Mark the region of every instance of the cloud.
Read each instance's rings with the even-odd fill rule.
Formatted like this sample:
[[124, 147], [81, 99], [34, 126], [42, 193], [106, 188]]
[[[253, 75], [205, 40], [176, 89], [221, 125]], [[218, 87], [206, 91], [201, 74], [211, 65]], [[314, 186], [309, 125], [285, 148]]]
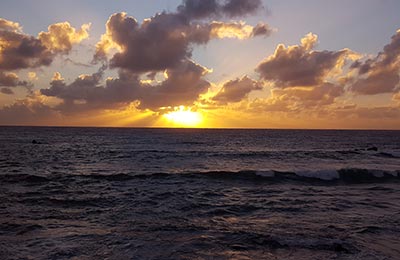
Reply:
[[72, 48], [73, 44], [76, 44], [89, 37], [88, 31], [90, 27], [90, 24], [86, 24], [82, 25], [80, 30], [77, 30], [71, 26], [68, 22], [59, 23], [53, 24], [48, 27], [48, 32], [40, 32], [38, 38], [45, 47], [49, 50], [56, 53], [68, 53]]
[[18, 75], [14, 73], [8, 73], [0, 70], [0, 87], [3, 86], [7, 87], [26, 86], [28, 85], [28, 82], [24, 81], [20, 81]]
[[210, 83], [202, 78], [208, 73], [208, 70], [200, 65], [190, 61], [186, 61], [177, 67], [166, 71], [167, 79], [157, 86], [149, 87], [142, 89], [139, 108], [143, 109], [144, 108], [155, 110], [162, 107], [171, 107], [183, 105], [191, 105], [198, 99], [199, 95], [207, 91], [210, 86]]
[[141, 73], [145, 72], [165, 70], [167, 68], [178, 65], [182, 59], [185, 59], [190, 56], [187, 37], [183, 33], [183, 28], [186, 24], [182, 17], [165, 13], [159, 14], [152, 18], [145, 20], [141, 26], [137, 22], [134, 18], [126, 15], [126, 13], [119, 13], [111, 16], [106, 25], [106, 34], [102, 36], [102, 40], [97, 45], [96, 59], [103, 58], [109, 49], [117, 47], [120, 51], [113, 56], [110, 62], [111, 68], [122, 68]]
[[400, 77], [399, 74], [399, 69], [390, 66], [388, 67], [382, 67], [380, 68], [376, 67], [369, 70], [366, 77], [361, 77], [355, 80], [355, 82], [350, 85], [350, 90], [356, 93], [361, 94], [368, 95], [372, 95], [384, 93], [391, 93], [396, 92], [399, 88]]
[[293, 87], [281, 89], [279, 88], [275, 88], [271, 90], [271, 96], [266, 99], [257, 99], [250, 105], [253, 109], [261, 111], [295, 112], [304, 111], [311, 109], [319, 109], [334, 104], [336, 99], [344, 94], [344, 88], [330, 83], [325, 83], [321, 85], [312, 87]]
[[102, 75], [99, 73], [95, 73], [91, 75], [81, 75], [70, 84], [66, 84], [60, 73], [56, 72], [50, 84], [51, 87], [48, 89], [41, 89], [41, 94], [46, 96], [55, 97], [68, 101], [81, 100], [85, 100], [89, 99], [93, 91], [99, 84]]
[[59, 72], [55, 73], [53, 79], [50, 83], [50, 88], [46, 89], [41, 89], [40, 93], [45, 96], [58, 98], [63, 101], [54, 108], [64, 114], [68, 114], [91, 110], [106, 109], [116, 109], [126, 105], [138, 99], [139, 98], [140, 82], [137, 76], [130, 73], [119, 72], [119, 78], [107, 80], [105, 86], [101, 85], [102, 76], [103, 78], [104, 67], [97, 72], [91, 75], [82, 75], [75, 79], [72, 83], [67, 84]]
[[225, 83], [221, 89], [212, 99], [212, 100], [217, 102], [221, 104], [225, 104], [234, 102], [238, 102], [247, 97], [250, 92], [256, 90], [262, 90], [262, 84], [246, 76], [239, 79], [231, 80]]
[[0, 108], [0, 125], [49, 125], [54, 124], [55, 120], [60, 117], [58, 113], [54, 111], [51, 107], [47, 105], [41, 100], [39, 96], [33, 95], [21, 100], [17, 100], [14, 104]]
[[[341, 118], [350, 118], [355, 116], [357, 118], [375, 120], [390, 119], [400, 119], [400, 108], [391, 106], [382, 106], [362, 107], [355, 106], [351, 107], [342, 109], [340, 108], [332, 112], [338, 117]], [[380, 125], [371, 126], [375, 128], [380, 128]], [[394, 123], [392, 120], [392, 124]], [[399, 121], [397, 120], [396, 123]]]
[[225, 5], [222, 6], [223, 13], [231, 17], [238, 17], [254, 13], [258, 11], [263, 8], [261, 0], [228, 0]]
[[11, 95], [15, 93], [9, 88], [1, 88], [0, 91], [1, 93], [7, 95]]
[[352, 91], [358, 94], [368, 95], [372, 95], [384, 93], [393, 93], [398, 91], [400, 87], [400, 30], [398, 30], [395, 35], [392, 36], [391, 42], [384, 47], [382, 52], [379, 53], [375, 58], [367, 60], [363, 62], [359, 60], [352, 64], [352, 68], [357, 70], [357, 74], [349, 88]]
[[22, 27], [18, 23], [6, 20], [2, 18], [0, 18], [0, 30], [9, 31], [17, 32], [22, 31]]
[[261, 0], [229, 0], [225, 1], [217, 0], [184, 0], [182, 5], [178, 6], [178, 13], [187, 17], [191, 19], [201, 19], [213, 17], [218, 16], [226, 16], [231, 18], [235, 17], [239, 17], [251, 14], [263, 9], [263, 6]]
[[270, 36], [273, 31], [274, 33], [274, 29], [273, 29], [268, 25], [264, 23], [258, 23], [253, 29], [252, 31], [252, 35], [253, 37], [258, 36], [266, 36], [264, 37]]
[[262, 35], [268, 36], [273, 30], [265, 24], [259, 24], [255, 28], [242, 22], [233, 22], [227, 23], [214, 21], [212, 22], [193, 22], [191, 18], [181, 13], [167, 13], [163, 12], [155, 15], [153, 18], [145, 19], [141, 25], [133, 18], [124, 13], [113, 14], [106, 23], [106, 32], [96, 46], [96, 53], [94, 57], [95, 62], [107, 59], [107, 54], [113, 49], [117, 50], [110, 60], [110, 67], [126, 69], [136, 73], [142, 73], [160, 71], [178, 66], [182, 61], [190, 59], [192, 54], [192, 46], [196, 44], [207, 44], [211, 39], [230, 38], [245, 39]]
[[71, 51], [72, 45], [79, 42], [88, 37], [87, 33], [88, 25], [83, 25], [81, 30], [77, 31], [67, 23], [54, 24], [49, 26], [49, 32], [41, 32], [37, 38], [23, 33], [19, 24], [2, 19], [0, 21], [0, 70], [5, 71], [10, 71], [28, 68], [33, 68], [41, 66], [46, 66], [50, 65], [57, 54], [66, 54]]
[[259, 64], [256, 70], [264, 80], [275, 82], [276, 87], [282, 88], [296, 86], [314, 86], [324, 83], [328, 74], [341, 62], [348, 52], [348, 50], [334, 51], [312, 51], [317, 42], [317, 35], [309, 33], [301, 40], [301, 45], [297, 45], [286, 47], [282, 44], [278, 45], [274, 53]]
[[114, 109], [122, 107], [134, 102], [138, 102], [137, 107], [141, 109], [149, 109], [156, 111], [163, 107], [171, 107], [183, 105], [192, 105], [198, 98], [200, 94], [206, 92], [210, 85], [203, 77], [209, 70], [191, 61], [182, 62], [178, 67], [166, 70], [165, 74], [168, 78], [158, 84], [153, 85], [142, 82], [137, 75], [126, 70], [119, 70], [119, 78], [113, 78], [107, 79], [105, 86], [101, 85], [101, 81], [105, 67], [91, 75], [82, 75], [69, 84], [66, 83], [59, 73], [56, 73], [50, 84], [50, 88], [40, 90], [41, 94], [50, 97], [56, 97], [62, 100], [62, 103], [55, 108], [64, 113], [72, 113], [85, 110], [102, 109]]
[[260, 23], [255, 27], [248, 25], [243, 22], [231, 22], [227, 23], [214, 21], [207, 24], [198, 24], [192, 25], [186, 34], [189, 42], [199, 44], [205, 44], [213, 39], [232, 38], [241, 39], [241, 40], [263, 35], [268, 37], [274, 30], [267, 25]]

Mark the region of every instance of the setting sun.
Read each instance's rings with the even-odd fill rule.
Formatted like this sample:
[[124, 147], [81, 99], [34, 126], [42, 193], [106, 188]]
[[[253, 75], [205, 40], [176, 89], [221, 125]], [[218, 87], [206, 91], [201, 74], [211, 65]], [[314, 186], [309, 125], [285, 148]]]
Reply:
[[183, 107], [185, 106], [181, 106], [175, 110], [164, 115], [165, 118], [176, 126], [187, 127], [198, 127], [203, 120], [202, 115], [198, 112], [191, 111], [190, 109]]

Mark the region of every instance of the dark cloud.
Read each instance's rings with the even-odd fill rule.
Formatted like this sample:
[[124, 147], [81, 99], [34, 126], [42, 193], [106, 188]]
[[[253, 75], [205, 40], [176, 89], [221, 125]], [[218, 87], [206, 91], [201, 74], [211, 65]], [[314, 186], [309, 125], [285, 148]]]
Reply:
[[9, 87], [24, 86], [28, 86], [28, 82], [19, 80], [19, 76], [14, 73], [9, 73], [2, 71], [0, 71], [0, 87], [2, 86]]
[[358, 78], [355, 82], [350, 85], [350, 90], [359, 94], [370, 95], [385, 93], [393, 93], [399, 90], [400, 75], [399, 77], [400, 69], [392, 67], [388, 67], [378, 68], [376, 67], [368, 72], [368, 75], [364, 78], [362, 77]]
[[13, 89], [7, 88], [2, 88], [1, 87], [0, 92], [6, 95], [11, 95], [15, 93], [11, 90]]
[[270, 36], [273, 31], [273, 29], [268, 25], [263, 23], [259, 23], [253, 28], [252, 35], [253, 36]]
[[276, 48], [275, 53], [259, 64], [256, 70], [259, 72], [262, 79], [275, 82], [277, 87], [286, 88], [284, 87], [299, 86], [314, 86], [324, 83], [327, 74], [333, 70], [337, 64], [346, 54], [348, 50], [336, 51], [314, 51], [312, 50], [317, 41], [317, 36], [310, 33], [301, 40], [301, 45], [298, 45], [286, 47], [281, 44]]
[[106, 58], [107, 52], [114, 47], [119, 51], [110, 59], [110, 67], [128, 69], [137, 73], [160, 71], [177, 66], [184, 60], [190, 59], [192, 53], [191, 44], [205, 44], [213, 38], [233, 37], [240, 38], [248, 38], [261, 35], [269, 35], [272, 31], [266, 24], [260, 24], [254, 28], [242, 23], [232, 23], [215, 22], [205, 23], [193, 22], [194, 19], [225, 15], [232, 17], [252, 13], [262, 6], [259, 0], [245, 1], [185, 0], [175, 13], [159, 13], [140, 24], [132, 17], [128, 16], [124, 13], [118, 13], [111, 16], [106, 25], [106, 34], [102, 35], [102, 39], [97, 45], [97, 50], [94, 59], [96, 61]]
[[351, 68], [357, 70], [358, 74], [349, 88], [352, 91], [359, 94], [370, 95], [385, 93], [393, 93], [398, 91], [400, 87], [400, 30], [398, 30], [395, 35], [393, 35], [390, 43], [384, 47], [382, 52], [379, 53], [375, 58], [367, 60], [363, 62], [359, 60], [352, 64]]
[[56, 73], [53, 79], [50, 83], [50, 89], [40, 89], [41, 94], [46, 96], [57, 97], [66, 101], [85, 100], [89, 99], [96, 94], [96, 88], [100, 87], [100, 81], [102, 78], [103, 70], [102, 70], [91, 75], [82, 75], [76, 79], [70, 84], [66, 84], [64, 80], [59, 73]]
[[51, 107], [45, 104], [37, 98], [33, 97], [29, 97], [22, 100], [17, 100], [14, 104], [0, 108], [0, 125], [52, 125], [59, 116]]
[[250, 92], [256, 90], [262, 90], [262, 85], [258, 82], [249, 78], [249, 77], [245, 76], [244, 78], [232, 80], [225, 83], [222, 88], [217, 94], [217, 95], [213, 97], [213, 100], [219, 102], [217, 103], [225, 104], [233, 102], [238, 102], [242, 100], [247, 97]]
[[66, 84], [59, 74], [56, 74], [48, 89], [41, 89], [41, 94], [52, 97], [56, 97], [62, 100], [62, 104], [55, 108], [64, 113], [70, 113], [84, 110], [101, 109], [115, 109], [137, 101], [139, 109], [146, 109], [157, 110], [161, 107], [171, 107], [183, 105], [192, 105], [198, 98], [200, 94], [205, 92], [210, 85], [207, 81], [201, 78], [208, 72], [205, 68], [190, 61], [186, 61], [179, 66], [173, 69], [166, 70], [167, 79], [157, 85], [152, 85], [142, 82], [137, 75], [125, 70], [120, 70], [118, 78], [107, 80], [105, 86], [101, 85], [101, 81], [104, 67], [98, 72], [91, 75], [82, 75], [70, 84]]
[[199, 95], [207, 91], [210, 86], [209, 82], [203, 79], [203, 77], [208, 71], [203, 67], [191, 61], [186, 61], [177, 67], [166, 71], [167, 79], [157, 86], [149, 87], [142, 89], [139, 108], [146, 108], [156, 110], [161, 107], [171, 107], [183, 105], [191, 105], [198, 99]]
[[71, 49], [73, 44], [78, 42], [88, 37], [87, 30], [89, 25], [83, 25], [81, 30], [77, 31], [67, 23], [62, 23], [50, 25], [48, 32], [40, 32], [38, 38], [24, 34], [18, 24], [7, 20], [1, 19], [0, 22], [0, 70], [4, 70], [9, 71], [27, 68], [33, 68], [41, 66], [46, 66], [50, 65], [56, 55], [62, 53], [68, 53]]
[[141, 84], [137, 76], [130, 73], [119, 72], [119, 78], [107, 80], [105, 86], [101, 85], [104, 67], [97, 72], [91, 75], [82, 75], [69, 84], [68, 84], [62, 79], [60, 74], [56, 74], [50, 84], [50, 88], [40, 90], [41, 94], [50, 97], [56, 97], [62, 100], [62, 103], [54, 108], [65, 114], [80, 112], [88, 110], [105, 109], [116, 109], [126, 105], [138, 99], [141, 86]]
[[246, 15], [254, 13], [258, 11], [263, 8], [261, 0], [228, 0], [225, 5], [221, 6], [224, 13], [228, 16], [233, 17], [237, 17]]
[[37, 39], [31, 36], [26, 35], [18, 32], [4, 31], [0, 31], [0, 42], [2, 45], [0, 51], [0, 70], [8, 70], [8, 71], [21, 69], [28, 68], [32, 68], [42, 66], [46, 66], [50, 65], [55, 55], [50, 51]]
[[178, 8], [178, 13], [182, 15], [191, 19], [200, 19], [219, 16], [225, 16], [233, 18], [247, 15], [251, 14], [263, 9], [263, 6], [261, 0], [229, 0], [225, 1], [217, 0], [184, 0], [182, 4]]
[[106, 25], [106, 34], [103, 35], [101, 40], [97, 45], [97, 50], [93, 61], [105, 60], [109, 50], [114, 48], [119, 51], [110, 59], [110, 67], [126, 69], [136, 73], [144, 73], [157, 71], [161, 71], [178, 66], [183, 62], [192, 56], [192, 44], [207, 44], [211, 39], [218, 38], [236, 38], [243, 39], [261, 35], [266, 35], [270, 34], [272, 30], [266, 25], [258, 25], [257, 34], [253, 33], [254, 28], [241, 22], [235, 23], [236, 22], [225, 23], [221, 22], [199, 23], [193, 23], [185, 16], [175, 13], [164, 13], [155, 14], [156, 15], [140, 24], [132, 17], [128, 17], [126, 13], [118, 13], [111, 16]]
[[184, 0], [182, 5], [178, 6], [178, 13], [186, 17], [188, 17], [192, 19], [199, 19], [217, 15], [221, 6], [220, 5], [217, 0]]
[[124, 13], [119, 13], [111, 16], [107, 23], [107, 33], [97, 45], [96, 59], [104, 57], [108, 48], [115, 47], [120, 48], [120, 51], [113, 56], [110, 62], [111, 68], [119, 68], [128, 69], [134, 72], [142, 73], [144, 72], [164, 70], [167, 68], [175, 66], [179, 64], [181, 60], [190, 57], [189, 42], [186, 36], [183, 34], [184, 28], [187, 23], [183, 17], [164, 13], [158, 14], [154, 17], [146, 21], [140, 26], [134, 18], [128, 16]]
[[66, 64], [69, 63], [74, 65], [77, 66], [89, 68], [93, 66], [90, 65], [85, 63], [74, 61], [74, 60], [70, 58], [67, 58], [62, 61]]

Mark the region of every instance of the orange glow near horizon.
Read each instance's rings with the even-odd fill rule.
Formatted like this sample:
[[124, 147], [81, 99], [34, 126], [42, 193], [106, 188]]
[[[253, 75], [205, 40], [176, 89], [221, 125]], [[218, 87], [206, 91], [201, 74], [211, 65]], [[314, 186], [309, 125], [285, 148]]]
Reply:
[[185, 127], [200, 127], [203, 122], [203, 116], [198, 112], [193, 111], [192, 112], [190, 108], [185, 108], [184, 106], [180, 106], [180, 107], [175, 109], [175, 111], [170, 112], [166, 114], [163, 117], [168, 121], [166, 122], [171, 123], [174, 125], [172, 126]]

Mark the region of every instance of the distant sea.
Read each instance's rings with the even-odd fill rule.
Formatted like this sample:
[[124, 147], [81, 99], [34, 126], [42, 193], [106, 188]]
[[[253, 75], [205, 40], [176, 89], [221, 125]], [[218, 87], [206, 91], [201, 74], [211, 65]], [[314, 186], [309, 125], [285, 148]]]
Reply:
[[93, 128], [15, 127], [0, 127], [0, 259], [400, 259], [400, 131], [282, 130], [165, 129]]

